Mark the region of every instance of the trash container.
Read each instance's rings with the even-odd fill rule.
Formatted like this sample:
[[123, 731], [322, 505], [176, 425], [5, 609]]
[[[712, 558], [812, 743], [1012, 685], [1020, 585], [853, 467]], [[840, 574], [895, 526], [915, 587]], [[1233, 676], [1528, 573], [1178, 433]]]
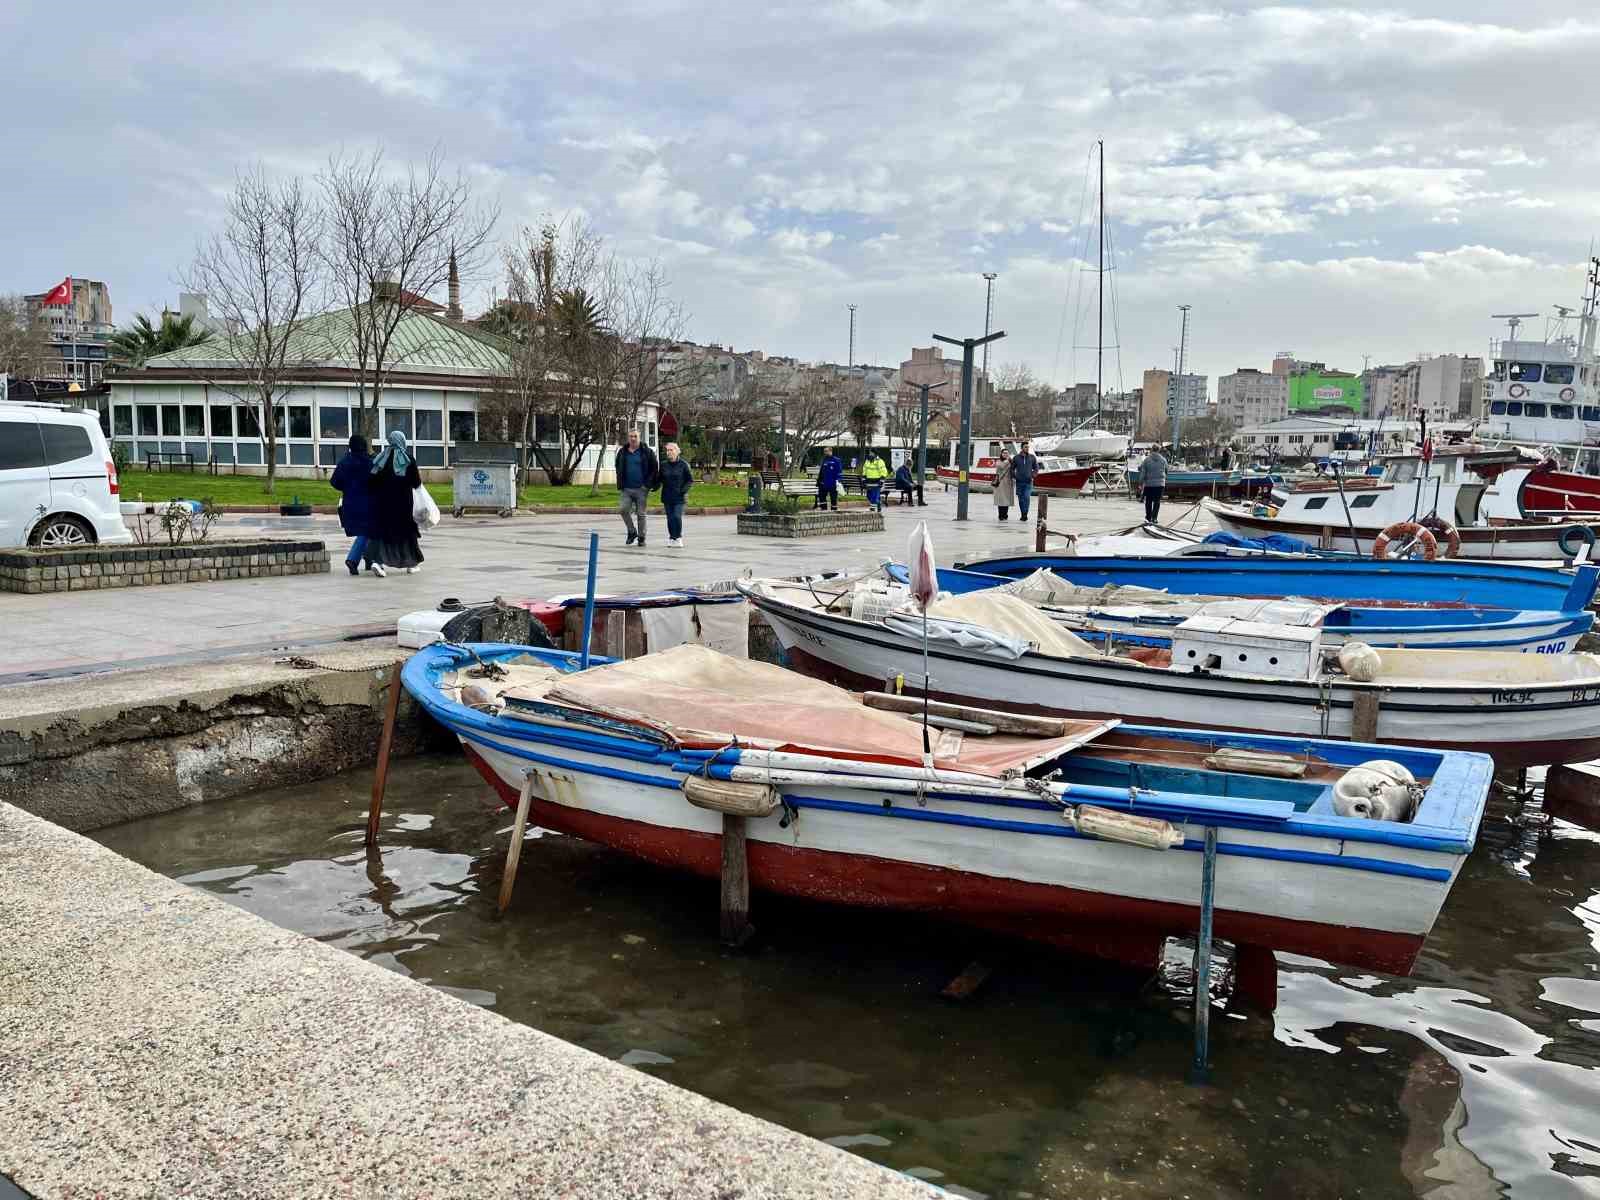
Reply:
[[515, 446], [493, 443], [460, 443], [456, 448], [454, 463], [454, 493], [452, 516], [460, 517], [468, 509], [496, 511], [501, 517], [509, 517], [515, 512], [517, 504], [517, 467]]

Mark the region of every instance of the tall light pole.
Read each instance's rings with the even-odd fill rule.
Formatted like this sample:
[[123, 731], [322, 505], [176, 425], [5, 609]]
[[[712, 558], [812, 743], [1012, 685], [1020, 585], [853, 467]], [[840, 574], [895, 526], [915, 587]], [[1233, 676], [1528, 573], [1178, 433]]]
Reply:
[[919, 503], [926, 505], [922, 498], [922, 490], [924, 486], [927, 449], [927, 437], [929, 418], [929, 391], [948, 386], [949, 380], [945, 379], [936, 384], [918, 384], [920, 395], [920, 431], [917, 458], [916, 475]]
[[[993, 284], [998, 274], [992, 271], [982, 273], [986, 283], [986, 304], [984, 330], [985, 338], [989, 334], [992, 314], [992, 300]], [[985, 385], [988, 381], [989, 361], [989, 350], [986, 343], [983, 350], [982, 371], [982, 379]]]
[[[1188, 303], [1177, 306], [1182, 314], [1180, 339], [1174, 383], [1172, 391], [1174, 398], [1178, 397], [1185, 366], [1188, 316], [1191, 307]], [[1181, 427], [1181, 419], [1180, 406], [1176, 403], [1172, 407], [1172, 441], [1174, 455], [1178, 453], [1178, 444]]]
[[853, 355], [854, 339], [856, 304], [848, 304], [849, 314], [849, 342], [847, 370], [853, 369]]
[[1003, 330], [982, 337], [959, 339], [933, 334], [934, 340], [963, 347], [960, 422], [960, 434], [958, 448], [958, 480], [956, 521], [968, 520], [969, 472], [971, 457], [972, 387], [975, 348], [1006, 336]]

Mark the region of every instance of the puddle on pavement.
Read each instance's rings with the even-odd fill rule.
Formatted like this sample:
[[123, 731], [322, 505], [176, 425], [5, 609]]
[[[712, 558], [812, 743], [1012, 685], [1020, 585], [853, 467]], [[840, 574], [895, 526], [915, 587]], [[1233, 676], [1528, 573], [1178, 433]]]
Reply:
[[[1084, 962], [934, 922], [754, 897], [759, 949], [742, 957], [718, 949], [716, 884], [660, 870], [564, 836], [529, 834], [512, 909], [503, 920], [493, 912], [510, 818], [462, 760], [441, 757], [402, 761], [391, 775], [381, 863], [368, 863], [361, 837], [370, 778], [363, 773], [101, 830], [98, 840], [129, 857], [262, 916], [655, 1075], [967, 1196], [1437, 1197], [1600, 1195], [1600, 836], [1558, 823], [1548, 831], [1498, 799], [1412, 978], [1349, 972], [1282, 955], [1280, 1007], [1275, 1016], [1213, 1019], [1213, 1087], [1184, 1083], [1191, 1038], [1185, 1007], [1171, 995]], [[996, 969], [978, 996], [959, 1006], [940, 1000], [938, 990], [975, 958]]]

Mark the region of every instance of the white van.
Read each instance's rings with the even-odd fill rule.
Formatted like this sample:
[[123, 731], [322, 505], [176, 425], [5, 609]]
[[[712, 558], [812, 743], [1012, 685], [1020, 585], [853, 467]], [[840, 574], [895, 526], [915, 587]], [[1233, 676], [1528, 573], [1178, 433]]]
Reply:
[[0, 402], [0, 548], [26, 545], [59, 548], [101, 543], [129, 543], [133, 537], [121, 518], [117, 473], [95, 412], [39, 402]]

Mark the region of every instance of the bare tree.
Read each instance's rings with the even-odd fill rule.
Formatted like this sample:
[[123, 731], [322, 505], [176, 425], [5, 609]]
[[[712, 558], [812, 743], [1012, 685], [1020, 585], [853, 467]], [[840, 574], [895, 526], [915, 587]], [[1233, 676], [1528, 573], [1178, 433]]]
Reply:
[[51, 346], [48, 325], [41, 311], [18, 294], [0, 296], [0, 373], [19, 378], [32, 378], [40, 373]]
[[687, 336], [688, 314], [670, 295], [669, 282], [658, 260], [640, 264], [613, 264], [614, 308], [611, 331], [615, 338], [615, 374], [623, 398], [630, 406], [627, 420], [633, 420], [649, 405], [672, 409], [683, 425], [684, 409], [693, 408], [706, 389], [706, 369], [703, 363], [685, 360], [663, 370], [660, 364], [661, 350]]
[[802, 467], [810, 451], [821, 445], [829, 445], [839, 440], [847, 427], [847, 391], [835, 372], [823, 369], [811, 369], [800, 374], [785, 406], [785, 417], [792, 475], [796, 467]]
[[193, 262], [182, 278], [184, 289], [206, 295], [213, 312], [232, 333], [214, 356], [209, 347], [193, 351], [210, 383], [253, 411], [266, 447], [267, 491], [270, 495], [275, 485], [278, 405], [302, 367], [320, 358], [321, 347], [305, 328], [307, 319], [317, 313], [324, 294], [321, 246], [322, 214], [298, 178], [274, 184], [259, 166], [239, 174], [226, 204], [223, 230], [200, 244]]
[[902, 386], [884, 414], [885, 431], [892, 443], [896, 440], [914, 456], [920, 433], [920, 389], [913, 387], [909, 388]]
[[328, 211], [324, 253], [333, 290], [349, 313], [350, 337], [357, 365], [358, 416], [369, 432], [376, 432], [376, 415], [393, 358], [395, 334], [408, 315], [429, 303], [428, 295], [448, 283], [478, 275], [486, 260], [488, 243], [499, 215], [497, 205], [474, 200], [469, 180], [459, 172], [449, 175], [437, 147], [419, 164], [409, 164], [401, 174], [388, 173], [381, 148], [362, 154], [334, 153], [318, 180]]

